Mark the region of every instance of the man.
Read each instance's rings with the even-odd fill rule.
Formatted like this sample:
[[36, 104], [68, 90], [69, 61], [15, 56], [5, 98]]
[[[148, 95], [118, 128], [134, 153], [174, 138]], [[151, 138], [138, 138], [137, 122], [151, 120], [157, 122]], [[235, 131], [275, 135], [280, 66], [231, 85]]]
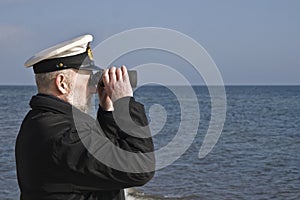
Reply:
[[[127, 70], [125, 66], [118, 68], [114, 67], [104, 70], [101, 81], [97, 88], [90, 84], [93, 69], [97, 70], [93, 60], [89, 44], [93, 39], [91, 35], [85, 35], [60, 44], [40, 52], [31, 58], [24, 65], [28, 67], [33, 66], [38, 91], [37, 95], [33, 96], [30, 102], [31, 109], [26, 116], [21, 126], [16, 143], [16, 156], [17, 176], [21, 194], [20, 200], [69, 200], [103, 200], [118, 200], [125, 199], [123, 188], [143, 185], [153, 177], [155, 166], [153, 151], [153, 145], [143, 105], [134, 100]], [[99, 99], [99, 107], [96, 120], [86, 114], [91, 97], [97, 91]]]

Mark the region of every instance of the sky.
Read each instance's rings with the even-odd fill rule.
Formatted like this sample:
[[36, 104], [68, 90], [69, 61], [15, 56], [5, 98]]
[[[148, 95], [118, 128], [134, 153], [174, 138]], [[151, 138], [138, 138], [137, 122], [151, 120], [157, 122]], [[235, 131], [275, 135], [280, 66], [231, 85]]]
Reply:
[[[93, 46], [118, 33], [135, 28], [150, 27], [160, 27], [175, 30], [189, 36], [203, 46], [216, 64], [226, 85], [300, 85], [300, 79], [300, 0], [294, 0], [211, 0], [207, 1], [197, 0], [182, 1], [170, 0], [156, 0], [146, 1], [140, 0], [114, 1], [88, 0], [84, 1], [44, 0], [0, 0], [0, 54], [1, 62], [0, 85], [34, 85], [34, 76], [31, 68], [26, 69], [23, 64], [32, 55], [50, 46], [83, 34], [90, 33], [94, 36]], [[201, 76], [193, 71], [192, 66], [177, 57], [166, 52], [146, 50], [141, 52], [132, 53], [119, 59], [116, 64], [125, 64], [129, 68], [134, 65], [152, 62], [174, 65], [183, 65], [184, 76], [193, 84], [201, 84]], [[152, 77], [158, 75], [156, 70], [146, 75]]]

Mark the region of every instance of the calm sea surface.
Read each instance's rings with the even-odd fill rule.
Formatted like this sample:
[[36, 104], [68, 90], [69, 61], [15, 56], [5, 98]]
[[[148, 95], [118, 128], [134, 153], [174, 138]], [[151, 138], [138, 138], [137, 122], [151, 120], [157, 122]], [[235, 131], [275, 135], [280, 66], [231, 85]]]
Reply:
[[[188, 149], [180, 158], [170, 165], [157, 171], [155, 177], [146, 185], [138, 189], [137, 195], [147, 199], [206, 199], [210, 200], [237, 199], [300, 199], [300, 86], [231, 86], [226, 88], [227, 100], [227, 111], [226, 120], [221, 137], [211, 152], [203, 159], [198, 159], [198, 154], [208, 128], [210, 117], [210, 97], [206, 87], [194, 87], [200, 111], [200, 122], [196, 137]], [[34, 86], [0, 86], [0, 199], [18, 199], [19, 192], [16, 177], [14, 154], [14, 146], [19, 127], [25, 115], [29, 109], [28, 103], [32, 95], [37, 92]], [[167, 145], [175, 136], [180, 126], [181, 121], [196, 118], [194, 110], [189, 116], [182, 116], [179, 101], [169, 88], [158, 86], [140, 87], [136, 92], [136, 99], [144, 103], [152, 124], [152, 129], [157, 132], [154, 137], [155, 146], [157, 150]], [[190, 96], [179, 100], [192, 103]], [[186, 92], [185, 87], [177, 87], [178, 91]], [[159, 120], [155, 120], [156, 116], [164, 122], [162, 128]], [[163, 111], [160, 116], [156, 111]]]

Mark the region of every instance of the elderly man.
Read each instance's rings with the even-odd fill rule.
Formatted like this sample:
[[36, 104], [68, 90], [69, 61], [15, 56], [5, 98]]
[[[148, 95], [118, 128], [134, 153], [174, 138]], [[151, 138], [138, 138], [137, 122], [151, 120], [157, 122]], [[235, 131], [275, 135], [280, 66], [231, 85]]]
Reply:
[[[16, 160], [18, 181], [21, 193], [20, 200], [47, 200], [52, 199], [71, 200], [98, 200], [125, 199], [123, 188], [143, 185], [154, 176], [155, 160], [153, 154], [153, 145], [143, 105], [135, 101], [129, 79], [128, 73], [125, 66], [118, 68], [112, 67], [103, 71], [101, 82], [97, 88], [90, 83], [93, 70], [97, 70], [93, 60], [89, 44], [93, 39], [91, 35], [85, 35], [57, 45], [36, 54], [24, 64], [28, 67], [33, 66], [38, 90], [38, 94], [32, 97], [30, 103], [31, 109], [26, 116], [21, 126], [16, 143]], [[100, 104], [97, 115], [97, 120], [86, 114], [92, 94], [97, 92]], [[141, 159], [135, 159], [138, 157], [124, 156], [132, 154], [139, 155]]]

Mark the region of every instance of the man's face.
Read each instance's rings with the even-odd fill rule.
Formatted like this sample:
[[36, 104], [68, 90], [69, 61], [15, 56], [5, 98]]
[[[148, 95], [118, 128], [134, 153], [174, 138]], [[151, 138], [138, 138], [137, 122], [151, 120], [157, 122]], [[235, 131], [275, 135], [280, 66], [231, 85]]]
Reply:
[[92, 94], [96, 92], [95, 91], [96, 89], [89, 85], [89, 80], [92, 74], [92, 72], [91, 71], [83, 70], [78, 70], [74, 75], [73, 83], [71, 89], [71, 91], [69, 95], [72, 99], [71, 100], [73, 106], [84, 112], [88, 111], [91, 104]]

